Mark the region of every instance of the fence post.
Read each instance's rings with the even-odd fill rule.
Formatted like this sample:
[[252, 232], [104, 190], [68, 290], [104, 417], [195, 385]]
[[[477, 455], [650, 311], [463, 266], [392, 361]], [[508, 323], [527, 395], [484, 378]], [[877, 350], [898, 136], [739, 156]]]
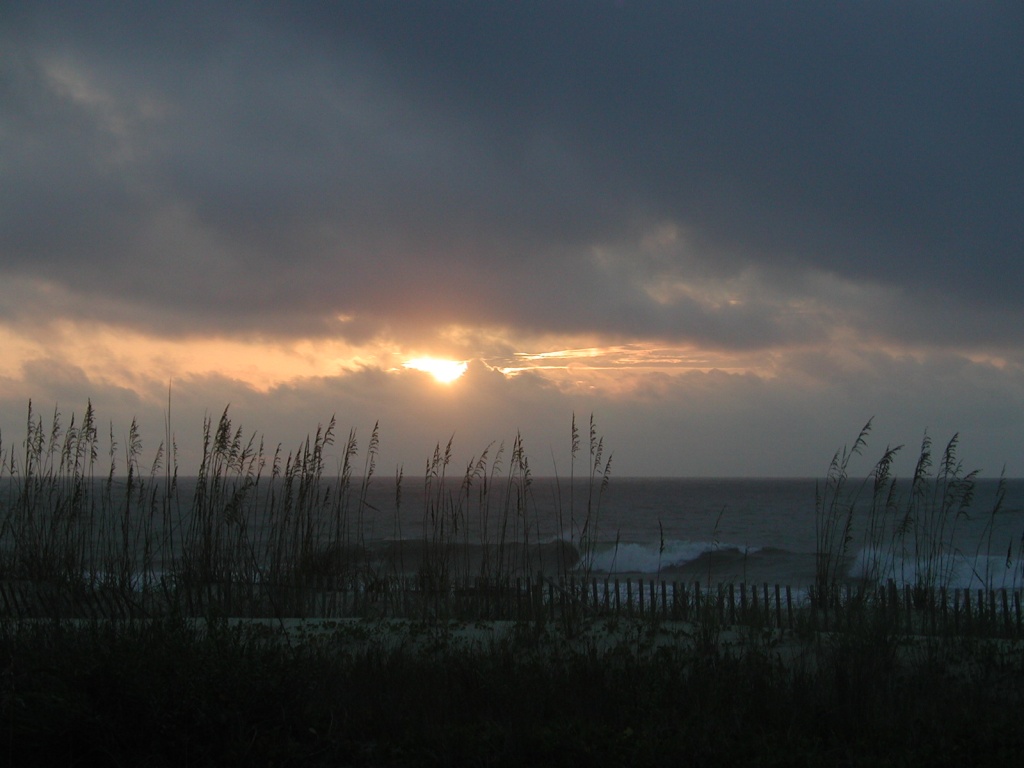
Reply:
[[889, 595], [893, 624], [898, 632], [900, 623], [900, 614], [899, 591], [894, 579], [889, 579]]
[[935, 592], [934, 587], [929, 587], [926, 591], [926, 601], [927, 599], [926, 609], [929, 621], [929, 625], [928, 630], [933, 636], [936, 632], [936, 621], [935, 598]]
[[523, 576], [523, 583], [525, 592], [524, 596], [525, 600], [524, 615], [525, 619], [531, 621], [535, 620], [536, 598], [536, 588], [532, 576]]
[[944, 586], [940, 588], [940, 597], [941, 603], [940, 607], [941, 613], [942, 633], [946, 634], [948, 629], [947, 588]]
[[904, 584], [904, 592], [905, 608], [907, 623], [907, 633], [912, 635], [914, 633], [913, 618], [913, 596], [911, 588], [909, 584]]
[[535, 605], [535, 620], [538, 622], [543, 622], [545, 617], [544, 604], [544, 585], [543, 572], [538, 570], [536, 574]]
[[523, 577], [524, 598], [525, 602], [524, 609], [524, 619], [531, 621], [536, 619], [535, 613], [536, 605], [536, 587], [532, 576], [527, 575]]

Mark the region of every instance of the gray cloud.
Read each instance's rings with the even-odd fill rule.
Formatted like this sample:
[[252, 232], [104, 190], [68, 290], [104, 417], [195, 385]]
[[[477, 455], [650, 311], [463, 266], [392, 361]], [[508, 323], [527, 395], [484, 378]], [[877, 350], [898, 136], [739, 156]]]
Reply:
[[[643, 453], [641, 466], [702, 471], [741, 455], [743, 467], [763, 467], [755, 442], [720, 436], [715, 429], [774, 435], [800, 467], [821, 450], [785, 426], [800, 419], [832, 448], [873, 413], [889, 418], [904, 442], [924, 428], [992, 429], [994, 447], [1010, 447], [1020, 399], [1023, 332], [1019, 294], [1024, 281], [1024, 99], [1024, 11], [1016, 4], [625, 3], [267, 3], [241, 12], [227, 3], [135, 4], [13, 2], [0, 17], [0, 320], [42, 347], [9, 390], [64, 402], [93, 386], [111, 408], [155, 408], [164, 381], [119, 391], [49, 354], [45, 329], [64, 320], [97, 321], [168, 337], [396, 339], [426, 347], [450, 324], [477, 330], [444, 344], [466, 358], [511, 360], [514, 351], [545, 352], [544, 343], [692, 345], [715, 359], [756, 359], [758, 375], [653, 373], [632, 387], [629, 415], [599, 393], [583, 395], [536, 374], [507, 379], [481, 365], [472, 368], [460, 402], [417, 404], [417, 372], [387, 375], [376, 369], [283, 385], [267, 396], [217, 376], [182, 385], [183, 410], [227, 400], [287, 432], [284, 414], [342, 407], [417, 431], [411, 442], [428, 444], [475, 416], [466, 438], [502, 437], [509, 413], [527, 413], [542, 443], [567, 411], [606, 410], [610, 429]], [[695, 436], [683, 449], [669, 434]]]

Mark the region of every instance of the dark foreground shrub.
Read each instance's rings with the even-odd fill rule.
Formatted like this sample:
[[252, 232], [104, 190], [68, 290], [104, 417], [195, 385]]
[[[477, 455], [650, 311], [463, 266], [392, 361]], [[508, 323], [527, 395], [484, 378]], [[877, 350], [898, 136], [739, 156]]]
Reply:
[[0, 696], [0, 764], [23, 765], [205, 766], [210, 765], [891, 765], [980, 763], [1016, 765], [1024, 747], [1021, 662], [1005, 662], [984, 651], [970, 676], [955, 675], [934, 660], [900, 668], [878, 666], [863, 674], [865, 648], [834, 644], [814, 650], [813, 663], [781, 664], [770, 646], [713, 650], [671, 646], [662, 648], [573, 646], [557, 636], [528, 634], [472, 651], [439, 637], [428, 643], [359, 644], [332, 637], [297, 644], [241, 626], [214, 624], [203, 630], [179, 620], [141, 624], [26, 624], [4, 627], [0, 646], [4, 668]]

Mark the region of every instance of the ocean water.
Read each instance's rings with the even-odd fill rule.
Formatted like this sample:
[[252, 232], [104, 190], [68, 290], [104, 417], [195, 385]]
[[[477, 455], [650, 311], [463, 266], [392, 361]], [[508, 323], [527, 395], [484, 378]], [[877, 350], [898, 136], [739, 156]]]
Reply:
[[[606, 522], [615, 529], [616, 537], [610, 541], [606, 527], [595, 563], [598, 569], [696, 579], [706, 583], [724, 582], [769, 583], [799, 587], [814, 584], [819, 521], [817, 499], [824, 483], [814, 479], [624, 479], [608, 487]], [[909, 516], [910, 483], [897, 484], [894, 511], [876, 517], [871, 532], [870, 487], [857, 492], [858, 483], [852, 481], [842, 509], [852, 508], [849, 542], [837, 574], [848, 579], [866, 577], [912, 584], [919, 579], [957, 587], [1024, 585], [1021, 559], [1024, 528], [1024, 480], [999, 481], [977, 480], [970, 506], [946, 514], [944, 525], [931, 498]], [[901, 536], [897, 530], [902, 523], [907, 528]]]
[[[514, 541], [527, 537], [535, 543], [568, 542], [582, 557], [577, 569], [595, 575], [635, 575], [711, 583], [767, 583], [805, 587], [814, 584], [819, 523], [817, 498], [823, 481], [814, 479], [679, 479], [613, 478], [601, 493], [598, 486], [542, 478], [533, 480], [521, 504], [492, 498], [486, 510], [474, 501], [473, 489], [458, 502], [449, 497], [449, 510], [458, 508], [465, 528], [455, 537], [468, 544], [494, 542], [503, 525]], [[941, 497], [930, 494], [907, 515], [911, 491], [909, 483], [897, 483], [893, 510], [870, 520], [870, 487], [857, 491], [860, 481], [851, 481], [842, 509], [853, 509], [848, 543], [836, 575], [913, 584], [919, 580], [951, 587], [1024, 587], [1024, 480], [976, 480], [971, 504], [941, 513]], [[414, 512], [418, 506], [426, 507], [421, 489], [403, 489], [402, 539], [418, 541], [438, 523]], [[366, 540], [395, 540], [393, 503], [389, 518], [386, 498], [372, 494], [377, 513], [363, 520]]]
[[[319, 489], [318, 519], [287, 522], [286, 536], [309, 535], [321, 549], [359, 547], [405, 572], [414, 574], [431, 547], [446, 547], [463, 574], [471, 575], [502, 557], [520, 573], [579, 573], [597, 577], [634, 576], [703, 583], [768, 583], [804, 588], [814, 584], [820, 521], [817, 501], [821, 479], [681, 479], [613, 478], [606, 484], [532, 477], [528, 484], [502, 476], [464, 486], [461, 478], [405, 479], [398, 495], [394, 481], [376, 477], [364, 489], [357, 478], [344, 488], [327, 479]], [[841, 578], [937, 584], [949, 587], [1024, 587], [1024, 479], [976, 481], [970, 506], [940, 516], [939, 496], [930, 495], [907, 515], [912, 493], [909, 484], [896, 485], [895, 510], [872, 519], [869, 513], [870, 489], [842, 498], [844, 511], [852, 504], [851, 529], [835, 574]], [[116, 480], [112, 491], [93, 488], [93, 499], [111, 498], [110, 521], [90, 517], [104, 543], [97, 551], [114, 551], [130, 538], [139, 563], [143, 544], [148, 548], [148, 568], [163, 574], [190, 528], [196, 480], [179, 479], [173, 501], [166, 505], [158, 480], [143, 500], [126, 501]], [[273, 492], [278, 516], [288, 492], [280, 480], [272, 488], [266, 479], [241, 498], [229, 482], [221, 490], [221, 500], [242, 499], [229, 513], [219, 512], [212, 531], [218, 542], [237, 541], [241, 530], [245, 538], [239, 552], [268, 553], [274, 535], [267, 504]], [[0, 498], [0, 548], [7, 551], [35, 538], [18, 534], [18, 485], [8, 484]], [[60, 495], [39, 493], [33, 523], [50, 525], [45, 507]], [[121, 520], [127, 507], [132, 528], [126, 538]]]

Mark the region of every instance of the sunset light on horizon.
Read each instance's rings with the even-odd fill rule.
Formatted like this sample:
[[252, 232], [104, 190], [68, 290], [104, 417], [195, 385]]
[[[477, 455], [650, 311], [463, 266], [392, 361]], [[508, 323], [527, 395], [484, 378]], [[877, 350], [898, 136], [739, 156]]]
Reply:
[[404, 362], [402, 367], [422, 371], [429, 374], [438, 382], [444, 384], [452, 383], [464, 374], [468, 366], [467, 361], [458, 361], [427, 357], [420, 357]]

